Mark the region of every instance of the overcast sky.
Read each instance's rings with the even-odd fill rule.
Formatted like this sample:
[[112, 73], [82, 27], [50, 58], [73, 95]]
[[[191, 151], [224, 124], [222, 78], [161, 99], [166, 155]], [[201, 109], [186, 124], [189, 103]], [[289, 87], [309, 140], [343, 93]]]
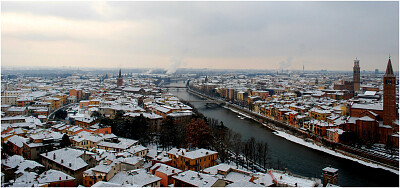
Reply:
[[360, 61], [361, 70], [385, 70], [389, 54], [396, 72], [398, 70], [399, 54], [399, 2], [114, 2], [2, 2], [1, 4], [1, 41], [2, 49], [1, 53], [2, 67], [91, 67], [126, 68], [166, 68], [170, 67], [191, 68], [277, 69], [302, 69], [303, 63], [306, 70], [352, 70], [353, 60], [357, 57]]

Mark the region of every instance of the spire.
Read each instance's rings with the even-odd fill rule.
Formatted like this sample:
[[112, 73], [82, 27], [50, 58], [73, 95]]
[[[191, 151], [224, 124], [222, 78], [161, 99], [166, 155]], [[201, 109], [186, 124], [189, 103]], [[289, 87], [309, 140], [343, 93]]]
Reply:
[[354, 67], [359, 67], [359, 61], [357, 57], [356, 58], [354, 61]]
[[119, 71], [119, 78], [121, 78], [121, 68]]
[[392, 66], [390, 56], [389, 57], [389, 58], [387, 66], [386, 72], [384, 76], [387, 77], [394, 77], [393, 69]]

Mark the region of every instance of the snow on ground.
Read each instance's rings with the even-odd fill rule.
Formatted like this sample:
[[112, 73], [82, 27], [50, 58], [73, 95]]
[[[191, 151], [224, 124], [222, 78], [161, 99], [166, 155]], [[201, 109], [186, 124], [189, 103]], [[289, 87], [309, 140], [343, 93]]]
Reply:
[[278, 182], [278, 183], [289, 186], [302, 187], [313, 187], [318, 183], [309, 179], [301, 178], [289, 175], [286, 173], [282, 173], [274, 171], [272, 171], [272, 173], [275, 178]]
[[399, 171], [380, 165], [369, 162], [367, 162], [351, 157], [345, 155], [323, 147], [316, 145], [313, 143], [306, 142], [306, 141], [302, 139], [289, 134], [282, 131], [277, 131], [273, 133], [276, 135], [282, 137], [288, 140], [301, 145], [317, 150], [333, 155], [339, 157], [351, 160], [370, 167], [376, 168], [380, 168], [386, 170], [387, 170], [398, 175], [399, 175]]

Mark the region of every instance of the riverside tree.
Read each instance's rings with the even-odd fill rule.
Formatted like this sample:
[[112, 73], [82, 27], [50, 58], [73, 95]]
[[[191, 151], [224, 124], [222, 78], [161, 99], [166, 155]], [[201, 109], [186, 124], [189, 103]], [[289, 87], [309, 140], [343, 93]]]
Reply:
[[185, 138], [186, 144], [188, 148], [209, 148], [210, 146], [210, 142], [212, 138], [211, 133], [211, 129], [208, 127], [203, 119], [198, 119], [194, 120], [194, 118], [192, 121], [185, 126], [185, 134], [186, 134]]

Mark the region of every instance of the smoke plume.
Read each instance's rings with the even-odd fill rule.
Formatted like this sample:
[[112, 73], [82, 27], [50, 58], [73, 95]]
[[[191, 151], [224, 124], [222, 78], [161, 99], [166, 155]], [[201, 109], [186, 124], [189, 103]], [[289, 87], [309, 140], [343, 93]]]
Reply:
[[182, 63], [181, 59], [175, 57], [171, 57], [169, 66], [168, 67], [166, 74], [171, 74], [175, 73], [178, 68], [179, 68]]
[[150, 69], [146, 72], [144, 73], [146, 74], [150, 74], [154, 71], [151, 69]]
[[281, 60], [279, 69], [282, 70], [289, 68], [291, 65], [292, 58], [290, 56], [286, 61], [282, 61]]

